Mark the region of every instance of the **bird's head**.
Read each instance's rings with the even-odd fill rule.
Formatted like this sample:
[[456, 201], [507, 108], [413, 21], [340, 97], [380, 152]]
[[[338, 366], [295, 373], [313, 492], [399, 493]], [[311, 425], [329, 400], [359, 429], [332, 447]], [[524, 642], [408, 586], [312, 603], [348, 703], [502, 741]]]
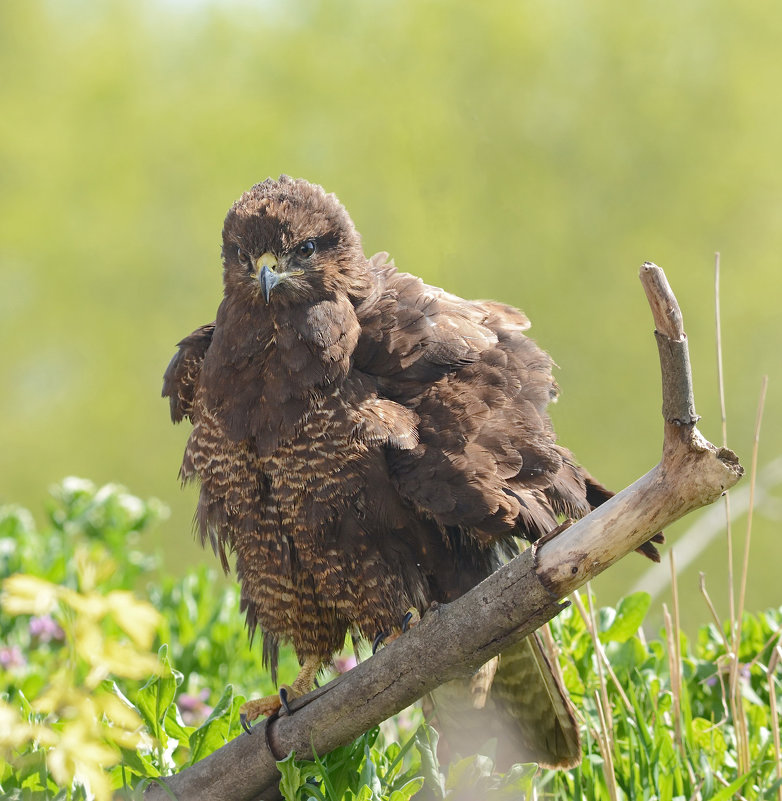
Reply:
[[226, 294], [240, 293], [266, 304], [271, 308], [281, 308], [295, 304], [317, 302], [328, 298], [349, 296], [354, 301], [366, 294], [367, 270], [360, 237], [348, 214], [335, 195], [326, 193], [320, 186], [283, 175], [278, 180], [268, 179], [243, 194], [229, 210], [224, 223], [222, 255]]

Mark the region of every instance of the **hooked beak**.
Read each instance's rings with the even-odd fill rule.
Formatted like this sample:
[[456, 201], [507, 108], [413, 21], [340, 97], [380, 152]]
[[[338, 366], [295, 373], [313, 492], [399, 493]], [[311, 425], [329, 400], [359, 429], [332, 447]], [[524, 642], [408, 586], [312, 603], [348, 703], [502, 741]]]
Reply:
[[276, 271], [278, 264], [277, 259], [271, 252], [266, 252], [258, 258], [256, 264], [258, 271], [258, 280], [266, 302], [268, 304], [271, 292], [280, 281], [280, 275]]

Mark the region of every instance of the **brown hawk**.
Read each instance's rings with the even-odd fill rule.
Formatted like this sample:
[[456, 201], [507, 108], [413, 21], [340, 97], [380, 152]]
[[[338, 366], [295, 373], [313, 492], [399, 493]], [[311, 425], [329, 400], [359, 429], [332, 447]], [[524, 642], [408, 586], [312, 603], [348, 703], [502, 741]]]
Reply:
[[[200, 480], [197, 524], [203, 542], [209, 541], [228, 571], [228, 552], [233, 552], [249, 631], [262, 630], [264, 659], [275, 674], [279, 642], [292, 643], [303, 669], [288, 692], [307, 693], [319, 671], [343, 647], [348, 630], [372, 641], [378, 634], [398, 632], [405, 611], [452, 600], [482, 580], [517, 549], [517, 537], [535, 540], [555, 527], [562, 516], [580, 517], [611, 496], [557, 441], [545, 407], [558, 395], [550, 357], [523, 334], [530, 324], [522, 312], [497, 302], [464, 300], [396, 269], [384, 253], [366, 259], [358, 232], [338, 199], [315, 185], [283, 176], [253, 186], [228, 211], [223, 230], [224, 297], [215, 320], [183, 339], [165, 374], [163, 391], [175, 423], [188, 416], [193, 425], [181, 469], [182, 480]], [[580, 759], [578, 730], [569, 701], [538, 638], [532, 636], [479, 671], [470, 690], [458, 684], [439, 692], [443, 702], [435, 712], [453, 750], [463, 752], [485, 738], [498, 737], [502, 763], [532, 759], [553, 766], [569, 766]], [[247, 719], [279, 709], [280, 699], [274, 696], [245, 704]]]

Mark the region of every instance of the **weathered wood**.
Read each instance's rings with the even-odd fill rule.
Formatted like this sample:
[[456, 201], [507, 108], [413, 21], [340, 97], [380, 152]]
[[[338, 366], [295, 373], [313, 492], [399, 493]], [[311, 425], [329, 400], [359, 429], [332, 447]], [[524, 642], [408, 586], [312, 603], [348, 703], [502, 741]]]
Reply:
[[743, 471], [732, 451], [713, 447], [697, 430], [686, 337], [678, 304], [661, 269], [647, 262], [641, 269], [641, 279], [652, 309], [660, 351], [665, 422], [662, 460], [654, 469], [583, 519], [536, 544], [453, 603], [431, 607], [417, 626], [365, 662], [316, 691], [291, 703], [294, 714], [258, 726], [252, 735], [243, 734], [192, 767], [165, 779], [166, 788], [151, 784], [144, 797], [149, 801], [170, 798], [169, 790], [179, 799], [249, 801], [278, 799], [276, 759], [294, 750], [301, 757], [323, 754], [350, 741], [446, 681], [469, 675], [479, 666], [550, 619], [564, 607], [560, 600], [686, 513], [712, 502], [739, 479]]

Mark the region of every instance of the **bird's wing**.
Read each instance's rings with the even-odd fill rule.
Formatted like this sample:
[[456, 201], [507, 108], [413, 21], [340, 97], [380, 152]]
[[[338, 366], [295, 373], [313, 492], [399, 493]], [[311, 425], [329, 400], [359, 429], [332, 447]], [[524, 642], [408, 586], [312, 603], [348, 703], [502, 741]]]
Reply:
[[415, 412], [418, 418], [418, 442], [414, 448], [389, 452], [387, 458], [401, 495], [422, 513], [443, 525], [467, 528], [474, 537], [487, 541], [519, 532], [533, 540], [557, 525], [560, 513], [578, 517], [590, 510], [586, 474], [577, 467], [570, 453], [557, 445], [546, 407], [557, 395], [550, 357], [523, 333], [530, 323], [520, 311], [496, 302], [463, 300], [382, 263], [377, 256], [370, 262], [377, 279], [374, 293], [357, 310], [362, 332], [353, 358], [356, 369], [377, 377], [378, 393]]
[[191, 417], [195, 391], [205, 354], [211, 343], [215, 325], [211, 323], [200, 327], [178, 343], [178, 350], [171, 360], [164, 374], [162, 397], [169, 397], [171, 417], [174, 422], [179, 422], [185, 417]]
[[[375, 280], [373, 290], [356, 310], [362, 332], [353, 355], [354, 364], [359, 370], [378, 377], [382, 386], [392, 394], [399, 396], [414, 392], [422, 384], [432, 383], [447, 373], [471, 363], [480, 357], [481, 352], [497, 344], [497, 334], [487, 323], [490, 316], [482, 304], [464, 300], [441, 289], [426, 284], [415, 276], [397, 271], [392, 263], [386, 263], [387, 254], [381, 252], [370, 259], [369, 266]], [[522, 313], [508, 307], [503, 307], [508, 313], [507, 325], [519, 331], [529, 328], [529, 322]]]

